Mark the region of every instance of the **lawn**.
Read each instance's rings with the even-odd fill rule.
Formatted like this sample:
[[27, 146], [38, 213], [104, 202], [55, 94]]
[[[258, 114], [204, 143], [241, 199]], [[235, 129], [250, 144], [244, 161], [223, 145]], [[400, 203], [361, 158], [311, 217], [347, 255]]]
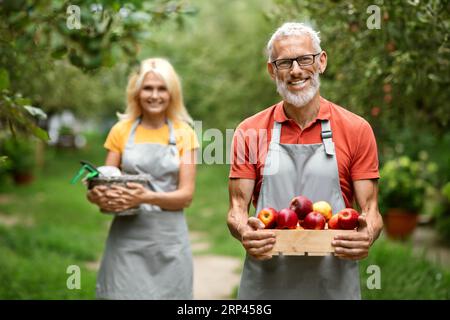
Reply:
[[[15, 186], [9, 181], [3, 181], [0, 190], [0, 217], [9, 224], [0, 223], [0, 299], [95, 299], [95, 273], [90, 266], [101, 257], [111, 217], [100, 214], [96, 208], [85, 200], [85, 187], [80, 183], [71, 186], [70, 180], [79, 168], [79, 160], [85, 159], [97, 164], [102, 164], [105, 153], [101, 146], [102, 137], [91, 136], [85, 149], [81, 151], [60, 151], [47, 148], [45, 166], [36, 172], [37, 178], [33, 184], [22, 187]], [[382, 239], [373, 248], [369, 258], [361, 262], [361, 282], [364, 299], [450, 299], [450, 271], [429, 262], [422, 257], [413, 254], [409, 245], [395, 243]], [[211, 245], [207, 252], [238, 257], [243, 257], [244, 251], [237, 241], [230, 236], [226, 224], [226, 215], [228, 207], [227, 174], [229, 168], [225, 165], [208, 166], [202, 165], [198, 167], [197, 185], [194, 202], [187, 212], [189, 227], [203, 236], [203, 241], [208, 241]], [[67, 268], [72, 265], [80, 266], [81, 273], [81, 289], [69, 290], [66, 285], [68, 277]], [[377, 265], [381, 271], [381, 289], [369, 290], [365, 284], [370, 275], [366, 272], [369, 265]]]

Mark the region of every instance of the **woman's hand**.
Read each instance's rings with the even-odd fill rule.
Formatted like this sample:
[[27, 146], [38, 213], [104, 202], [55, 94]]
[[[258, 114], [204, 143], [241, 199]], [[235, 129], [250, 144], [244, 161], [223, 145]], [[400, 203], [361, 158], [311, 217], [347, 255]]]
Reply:
[[119, 186], [113, 185], [110, 190], [116, 194], [115, 198], [110, 198], [108, 201], [109, 206], [111, 206], [115, 212], [125, 211], [125, 210], [136, 207], [143, 203], [148, 201], [149, 196], [152, 192], [142, 185], [137, 183], [132, 183], [128, 182], [126, 188]]
[[107, 189], [107, 187], [103, 186], [95, 186], [95, 187], [89, 190], [88, 191], [86, 196], [87, 196], [88, 201], [94, 204], [99, 205], [102, 203], [106, 203], [107, 199], [105, 198], [107, 198], [105, 193]]
[[97, 205], [101, 209], [105, 211], [109, 211], [111, 212], [116, 211], [114, 203], [114, 199], [116, 199], [121, 196], [121, 191], [113, 190], [105, 186], [97, 186], [87, 192], [87, 199], [92, 203]]

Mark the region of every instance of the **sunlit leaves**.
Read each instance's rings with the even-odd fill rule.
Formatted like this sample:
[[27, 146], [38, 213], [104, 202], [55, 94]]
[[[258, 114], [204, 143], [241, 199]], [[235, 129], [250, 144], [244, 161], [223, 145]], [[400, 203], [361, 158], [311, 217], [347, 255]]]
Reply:
[[12, 96], [7, 90], [4, 90], [0, 95], [0, 129], [8, 129], [13, 135], [20, 134], [33, 135], [44, 141], [48, 140], [48, 134], [37, 125], [36, 118], [45, 118], [46, 114], [41, 109], [27, 105], [30, 102], [19, 95]]

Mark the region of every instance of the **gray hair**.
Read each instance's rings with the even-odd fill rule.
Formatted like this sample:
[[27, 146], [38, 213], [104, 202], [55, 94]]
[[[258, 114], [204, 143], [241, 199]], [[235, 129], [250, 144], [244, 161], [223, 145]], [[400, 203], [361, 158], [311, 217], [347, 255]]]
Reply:
[[277, 38], [288, 36], [297, 35], [305, 35], [309, 36], [312, 42], [313, 48], [316, 52], [316, 53], [322, 51], [320, 45], [320, 41], [319, 32], [316, 31], [311, 27], [303, 23], [293, 22], [287, 22], [277, 29], [272, 35], [267, 45], [267, 54], [269, 61], [273, 59], [273, 44]]

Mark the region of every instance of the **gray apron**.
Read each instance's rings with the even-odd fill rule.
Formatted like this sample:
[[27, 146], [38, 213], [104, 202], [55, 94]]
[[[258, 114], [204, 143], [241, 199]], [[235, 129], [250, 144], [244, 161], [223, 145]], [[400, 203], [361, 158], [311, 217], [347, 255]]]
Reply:
[[[139, 214], [130, 216], [115, 216], [111, 226], [97, 281], [97, 298], [104, 299], [193, 299], [193, 275], [192, 256], [189, 241], [187, 225], [183, 211], [166, 211], [157, 206], [144, 204], [139, 207]], [[152, 190], [158, 192], [169, 192], [177, 189], [179, 177], [179, 154], [177, 149], [174, 131], [171, 121], [167, 121], [170, 133], [169, 146], [155, 143], [134, 143], [136, 129], [140, 122], [138, 118], [133, 125], [124, 151], [122, 155], [122, 171], [127, 174], [143, 174], [148, 175], [148, 187]]]
[[[297, 195], [305, 195], [314, 202], [324, 200], [330, 203], [334, 213], [346, 207], [341, 192], [336, 158], [329, 120], [322, 120], [322, 143], [316, 144], [280, 144], [281, 123], [275, 122], [272, 137], [263, 172], [263, 180], [257, 204], [257, 213], [264, 207], [272, 207], [278, 210], [287, 207], [293, 197]], [[342, 260], [331, 255], [322, 257], [310, 256], [274, 256], [271, 260], [259, 261], [247, 255], [245, 262], [238, 294], [238, 299], [361, 299], [358, 262]]]

